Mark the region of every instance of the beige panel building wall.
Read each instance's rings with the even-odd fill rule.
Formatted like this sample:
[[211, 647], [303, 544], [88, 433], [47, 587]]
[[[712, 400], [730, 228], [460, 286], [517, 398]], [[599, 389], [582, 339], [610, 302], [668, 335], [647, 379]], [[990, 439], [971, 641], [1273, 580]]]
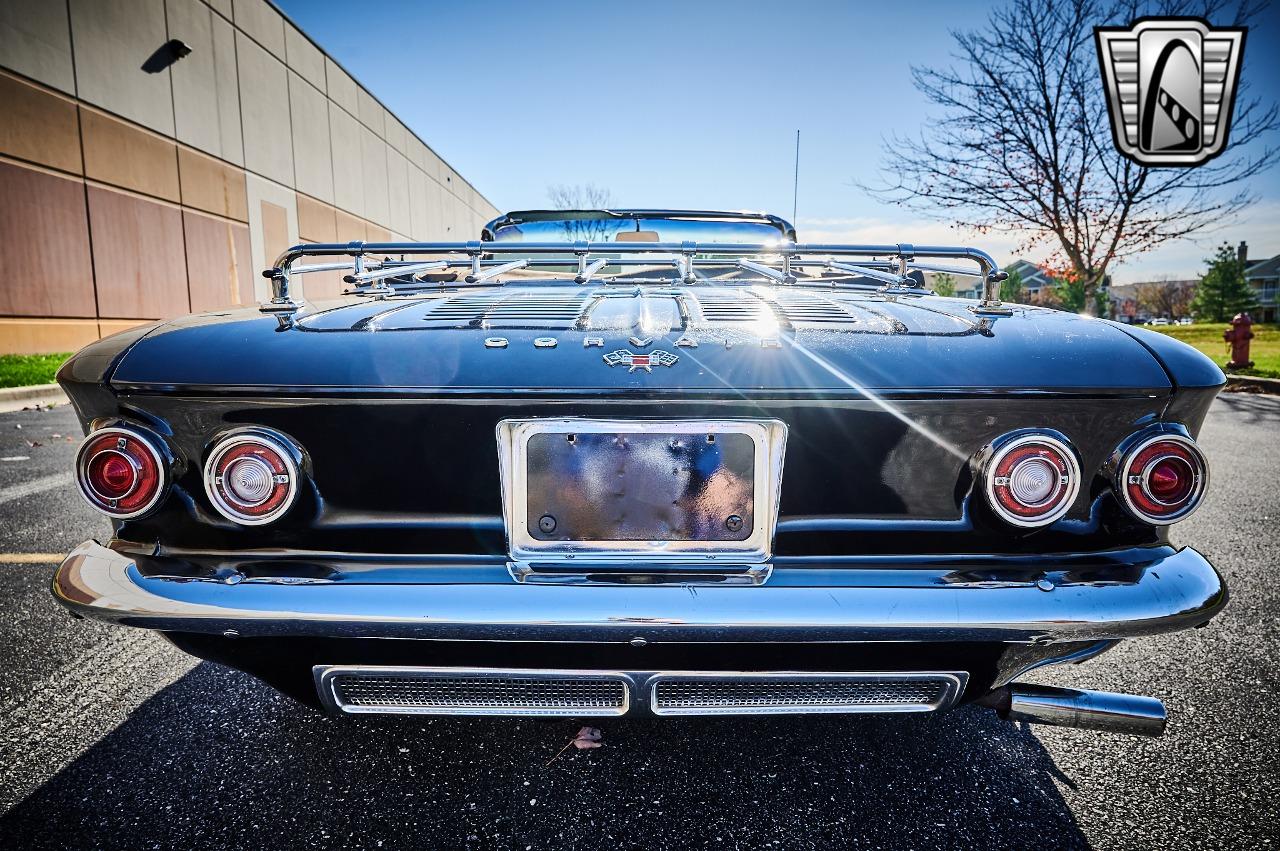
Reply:
[[[268, 294], [259, 272], [284, 248], [299, 241], [470, 240], [499, 211], [267, 0], [3, 0], [0, 11], [0, 220], [0, 353], [63, 352], [143, 322], [201, 311], [252, 306]], [[173, 38], [191, 47], [190, 55], [150, 73], [141, 67]], [[343, 285], [334, 273], [304, 277], [307, 298], [334, 297]]]

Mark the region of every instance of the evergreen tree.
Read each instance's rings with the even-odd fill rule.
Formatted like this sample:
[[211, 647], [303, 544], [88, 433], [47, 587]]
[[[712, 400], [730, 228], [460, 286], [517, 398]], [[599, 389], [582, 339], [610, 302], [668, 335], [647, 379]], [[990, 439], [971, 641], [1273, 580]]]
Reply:
[[1257, 309], [1255, 293], [1245, 280], [1245, 266], [1232, 246], [1224, 243], [1217, 250], [1214, 256], [1206, 259], [1209, 268], [1202, 278], [1190, 308], [1198, 321], [1227, 322], [1238, 313]]
[[1087, 303], [1088, 295], [1084, 280], [1071, 275], [1070, 277], [1053, 279], [1053, 289], [1058, 301], [1063, 305], [1060, 309], [1070, 312], [1081, 313]]
[[1108, 290], [1101, 287], [1095, 291], [1094, 298], [1094, 316], [1104, 318], [1112, 318], [1112, 301]]
[[933, 290], [938, 296], [951, 297], [955, 295], [955, 279], [950, 273], [937, 273], [933, 275], [932, 282]]
[[1022, 277], [1017, 269], [1007, 270], [1010, 276], [1000, 284], [999, 298], [1003, 302], [1020, 303], [1025, 300]]

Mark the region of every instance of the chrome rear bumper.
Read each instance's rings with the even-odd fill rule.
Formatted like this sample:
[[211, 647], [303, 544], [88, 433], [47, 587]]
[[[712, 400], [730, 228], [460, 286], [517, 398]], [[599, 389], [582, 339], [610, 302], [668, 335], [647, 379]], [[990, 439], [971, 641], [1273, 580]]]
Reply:
[[1145, 551], [1146, 560], [1095, 569], [1045, 570], [1012, 581], [915, 562], [886, 567], [778, 564], [760, 584], [729, 585], [710, 583], [663, 584], [522, 582], [498, 566], [401, 564], [387, 571], [347, 569], [334, 581], [257, 578], [236, 572], [201, 578], [160, 574], [167, 557], [135, 557], [87, 541], [69, 555], [54, 576], [53, 591], [58, 600], [79, 615], [132, 626], [179, 632], [249, 636], [383, 637], [482, 641], [656, 642], [675, 641], [738, 642], [765, 641], [985, 641], [1023, 643], [1107, 640], [1176, 631], [1205, 623], [1226, 605], [1227, 589], [1212, 565], [1192, 549]]

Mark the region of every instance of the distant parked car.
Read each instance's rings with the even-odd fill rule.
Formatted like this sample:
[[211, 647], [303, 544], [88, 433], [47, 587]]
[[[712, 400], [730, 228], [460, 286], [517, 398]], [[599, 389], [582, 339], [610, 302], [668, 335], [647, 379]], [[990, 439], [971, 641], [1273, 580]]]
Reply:
[[1182, 317], [1177, 320], [1176, 324], [1183, 326], [1188, 326], [1193, 324], [1193, 320], [1189, 317]]
[[1153, 326], [1167, 326], [1171, 324], [1170, 319], [1163, 317], [1157, 317], [1149, 321], [1148, 325]]

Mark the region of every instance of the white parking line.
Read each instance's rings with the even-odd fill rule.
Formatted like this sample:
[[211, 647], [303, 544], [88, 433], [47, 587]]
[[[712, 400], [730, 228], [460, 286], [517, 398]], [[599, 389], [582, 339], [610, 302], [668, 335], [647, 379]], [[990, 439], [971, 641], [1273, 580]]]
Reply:
[[35, 494], [73, 484], [73, 478], [71, 472], [63, 472], [42, 477], [0, 489], [0, 504], [23, 498]]

